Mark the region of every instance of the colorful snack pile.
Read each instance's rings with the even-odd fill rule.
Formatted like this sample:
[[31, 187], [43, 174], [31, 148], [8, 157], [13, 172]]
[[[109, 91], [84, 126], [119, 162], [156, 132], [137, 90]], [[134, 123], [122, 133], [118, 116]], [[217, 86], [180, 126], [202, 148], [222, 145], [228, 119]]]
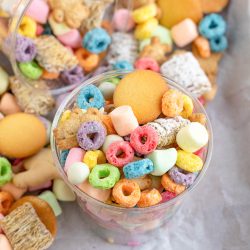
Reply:
[[[73, 108], [62, 112], [57, 128], [53, 129], [57, 147], [60, 151], [59, 158], [69, 182], [94, 198], [106, 203], [123, 207], [150, 207], [174, 198], [192, 185], [202, 169], [209, 136], [205, 126], [206, 118], [204, 114], [195, 113], [192, 99], [188, 96], [176, 89], [171, 88], [160, 74], [146, 70], [137, 70], [126, 75], [120, 80], [116, 78], [99, 83], [99, 87], [92, 85], [83, 86], [76, 98]], [[161, 179], [161, 185], [156, 188], [151, 180], [156, 176]], [[111, 133], [102, 117], [109, 119], [109, 125], [113, 128]], [[110, 104], [114, 106], [112, 110], [107, 109]], [[113, 89], [109, 88], [113, 83]], [[104, 98], [108, 96], [108, 101]]]

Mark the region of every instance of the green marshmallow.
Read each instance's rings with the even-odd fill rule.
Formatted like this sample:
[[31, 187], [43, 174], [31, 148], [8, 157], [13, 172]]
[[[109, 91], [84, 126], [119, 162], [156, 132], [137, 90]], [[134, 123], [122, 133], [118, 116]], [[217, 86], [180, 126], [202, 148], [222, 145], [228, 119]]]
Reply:
[[46, 191], [42, 193], [37, 197], [47, 202], [51, 207], [55, 215], [55, 216], [59, 216], [62, 212], [62, 210], [56, 198], [56, 197], [53, 192], [49, 191]]
[[4, 157], [0, 157], [0, 186], [2, 186], [7, 183], [12, 179], [12, 170], [10, 162], [5, 158]]
[[113, 187], [120, 178], [120, 172], [118, 168], [110, 164], [99, 164], [101, 165], [96, 165], [92, 170], [89, 176], [89, 182], [94, 188], [103, 189], [109, 189]]
[[19, 68], [23, 75], [28, 78], [34, 80], [36, 80], [40, 78], [43, 72], [42, 68], [35, 62], [33, 61], [31, 62], [19, 63]]

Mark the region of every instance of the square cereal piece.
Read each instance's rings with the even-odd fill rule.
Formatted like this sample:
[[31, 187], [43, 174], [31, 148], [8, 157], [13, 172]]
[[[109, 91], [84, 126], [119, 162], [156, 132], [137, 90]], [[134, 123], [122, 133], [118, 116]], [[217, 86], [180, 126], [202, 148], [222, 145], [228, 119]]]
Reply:
[[0, 225], [5, 234], [13, 248], [13, 250], [41, 250], [46, 249], [52, 244], [53, 240], [52, 236], [45, 226], [40, 220], [31, 204], [29, 203], [25, 203], [19, 207], [14, 210], [2, 220], [0, 221]]
[[188, 90], [192, 93], [197, 97], [199, 97], [211, 90], [211, 84], [208, 78], [204, 72], [196, 58], [195, 58], [191, 52], [187, 52], [183, 53], [174, 54], [173, 57], [164, 63], [161, 67], [161, 73], [165, 76], [179, 84]]

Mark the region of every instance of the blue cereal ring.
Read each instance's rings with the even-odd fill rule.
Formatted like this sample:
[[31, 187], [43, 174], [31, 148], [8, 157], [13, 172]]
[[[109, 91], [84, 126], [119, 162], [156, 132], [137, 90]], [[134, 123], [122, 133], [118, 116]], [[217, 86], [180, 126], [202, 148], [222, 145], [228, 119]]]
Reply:
[[153, 163], [150, 159], [144, 159], [142, 160], [141, 160], [129, 163], [123, 167], [123, 171], [125, 176], [125, 178], [130, 179], [138, 178], [146, 174], [148, 174], [152, 172], [154, 170]]
[[59, 157], [60, 163], [62, 166], [63, 167], [64, 167], [66, 160], [67, 157], [69, 153], [69, 150], [63, 150], [62, 152], [61, 150], [60, 159]]
[[214, 52], [221, 52], [227, 49], [228, 45], [228, 42], [226, 37], [224, 36], [219, 36], [221, 37], [214, 38], [209, 40], [211, 50]]
[[96, 28], [87, 32], [84, 37], [82, 43], [83, 47], [90, 52], [96, 54], [98, 54], [106, 50], [110, 44], [111, 42], [111, 38], [110, 36], [105, 29], [101, 28]]
[[85, 86], [80, 92], [77, 98], [77, 104], [79, 108], [83, 109], [87, 109], [93, 107], [99, 109], [103, 107], [105, 102], [104, 98], [100, 90], [95, 86], [91, 84], [86, 86]]
[[120, 60], [113, 64], [113, 69], [116, 70], [123, 70], [132, 71], [134, 68], [132, 64], [125, 60]]
[[199, 25], [199, 31], [201, 35], [209, 39], [211, 39], [219, 37], [225, 34], [226, 28], [226, 23], [222, 16], [218, 14], [213, 14], [215, 13], [208, 15], [203, 18]]

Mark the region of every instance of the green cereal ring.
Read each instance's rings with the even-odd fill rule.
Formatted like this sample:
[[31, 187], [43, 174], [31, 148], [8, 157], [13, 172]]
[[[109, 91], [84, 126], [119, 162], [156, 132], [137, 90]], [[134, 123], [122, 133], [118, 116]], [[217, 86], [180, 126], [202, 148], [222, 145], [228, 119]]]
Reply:
[[19, 63], [19, 67], [23, 75], [30, 79], [35, 80], [39, 79], [41, 76], [43, 72], [42, 68], [35, 62], [33, 61], [29, 62], [25, 62]]
[[2, 186], [7, 183], [12, 179], [12, 170], [10, 162], [6, 159], [6, 158], [0, 157], [0, 186]]
[[89, 183], [94, 187], [100, 189], [109, 189], [113, 187], [120, 178], [120, 172], [117, 167], [114, 166], [110, 164], [99, 164], [101, 165], [96, 165], [92, 170], [89, 176]]

